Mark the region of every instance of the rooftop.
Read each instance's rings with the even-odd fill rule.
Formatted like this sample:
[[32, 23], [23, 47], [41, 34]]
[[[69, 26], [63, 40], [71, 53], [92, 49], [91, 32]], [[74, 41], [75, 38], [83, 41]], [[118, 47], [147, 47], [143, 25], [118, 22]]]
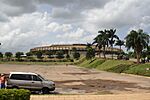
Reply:
[[38, 75], [36, 73], [28, 72], [10, 72], [10, 74], [27, 74]]

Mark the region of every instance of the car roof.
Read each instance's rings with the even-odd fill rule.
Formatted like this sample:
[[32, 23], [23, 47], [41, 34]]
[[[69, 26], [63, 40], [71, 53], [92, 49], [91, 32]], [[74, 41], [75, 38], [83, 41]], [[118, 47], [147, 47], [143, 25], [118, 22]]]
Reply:
[[10, 72], [10, 74], [27, 74], [38, 75], [36, 73], [28, 72]]

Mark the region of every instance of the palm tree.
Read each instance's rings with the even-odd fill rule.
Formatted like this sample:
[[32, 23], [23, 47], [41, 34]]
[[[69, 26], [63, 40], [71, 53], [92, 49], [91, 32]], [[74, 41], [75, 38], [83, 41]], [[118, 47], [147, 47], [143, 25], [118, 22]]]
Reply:
[[122, 50], [121, 48], [124, 44], [124, 41], [120, 40], [117, 40], [115, 44], [116, 45], [120, 47], [120, 55]]
[[94, 42], [91, 44], [96, 44], [96, 48], [98, 48], [99, 58], [101, 57], [101, 50], [102, 46], [101, 35], [98, 35], [98, 36], [94, 38]]
[[149, 40], [150, 36], [147, 34], [143, 32], [144, 31], [140, 29], [137, 31], [134, 30], [130, 31], [130, 33], [125, 37], [126, 41], [126, 45], [127, 49], [128, 50], [132, 48], [136, 54], [137, 60], [138, 65], [140, 63], [140, 59], [142, 51], [144, 48], [148, 48]]
[[111, 47], [112, 58], [113, 60], [113, 46], [116, 40], [119, 40], [119, 37], [114, 33], [116, 33], [116, 29], [109, 29], [111, 30], [107, 30], [109, 37], [109, 43]]
[[100, 33], [98, 36], [101, 41], [100, 44], [102, 45], [103, 51], [104, 59], [106, 59], [105, 53], [106, 49], [105, 51], [107, 45], [108, 48], [109, 40], [109, 35], [107, 34], [107, 30], [103, 30], [105, 31], [98, 31], [98, 33]]

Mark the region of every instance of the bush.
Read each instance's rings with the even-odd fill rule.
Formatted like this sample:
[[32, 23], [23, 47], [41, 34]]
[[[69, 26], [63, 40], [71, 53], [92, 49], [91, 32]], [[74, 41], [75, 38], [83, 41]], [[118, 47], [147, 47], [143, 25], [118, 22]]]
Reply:
[[30, 100], [30, 94], [31, 94], [29, 90], [19, 89], [1, 89], [0, 92], [0, 100]]
[[80, 53], [79, 52], [75, 52], [73, 55], [74, 59], [78, 60], [80, 57]]

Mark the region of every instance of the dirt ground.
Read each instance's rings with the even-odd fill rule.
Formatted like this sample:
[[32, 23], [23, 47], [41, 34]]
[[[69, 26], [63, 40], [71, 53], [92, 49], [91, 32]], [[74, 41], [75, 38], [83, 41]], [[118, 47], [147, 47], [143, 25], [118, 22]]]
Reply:
[[112, 73], [108, 72], [100, 71], [92, 69], [81, 68], [76, 66], [70, 65], [67, 66], [63, 65], [52, 65], [48, 66], [44, 65], [18, 65], [4, 64], [0, 64], [0, 73], [8, 73], [14, 71], [28, 72], [32, 72], [37, 73], [41, 75], [47, 79], [52, 80], [56, 83], [56, 91], [51, 93], [66, 94], [112, 94], [137, 93], [150, 93], [150, 78], [148, 77], [139, 76], [123, 74]]

